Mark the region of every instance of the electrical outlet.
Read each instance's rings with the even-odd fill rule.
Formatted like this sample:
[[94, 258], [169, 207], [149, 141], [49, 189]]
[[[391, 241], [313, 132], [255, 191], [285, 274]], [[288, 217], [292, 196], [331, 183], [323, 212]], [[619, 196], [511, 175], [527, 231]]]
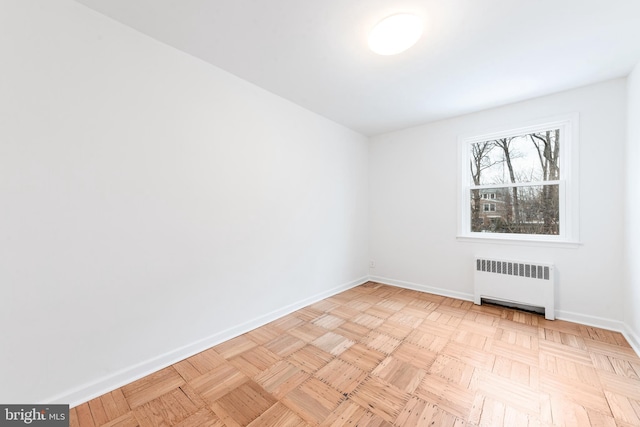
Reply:
[[375, 268], [375, 262], [374, 260], [370, 260], [370, 268]]

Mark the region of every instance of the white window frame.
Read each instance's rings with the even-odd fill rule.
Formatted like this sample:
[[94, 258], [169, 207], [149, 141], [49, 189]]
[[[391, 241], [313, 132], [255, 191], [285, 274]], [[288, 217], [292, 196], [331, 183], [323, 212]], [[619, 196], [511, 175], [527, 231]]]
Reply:
[[[459, 183], [458, 220], [458, 230], [457, 239], [461, 241], [506, 243], [545, 244], [573, 246], [579, 245], [579, 158], [578, 141], [579, 117], [577, 112], [569, 115], [558, 116], [514, 126], [506, 126], [498, 130], [466, 135], [461, 135], [458, 139], [458, 175]], [[560, 129], [560, 179], [556, 181], [546, 181], [544, 185], [559, 184], [560, 210], [559, 214], [560, 228], [560, 235], [544, 235], [505, 233], [484, 233], [471, 231], [471, 194], [472, 180], [469, 168], [470, 160], [470, 144], [503, 138], [545, 131], [552, 129]], [[480, 188], [495, 188], [501, 185], [489, 184]], [[521, 185], [531, 185], [527, 183]]]

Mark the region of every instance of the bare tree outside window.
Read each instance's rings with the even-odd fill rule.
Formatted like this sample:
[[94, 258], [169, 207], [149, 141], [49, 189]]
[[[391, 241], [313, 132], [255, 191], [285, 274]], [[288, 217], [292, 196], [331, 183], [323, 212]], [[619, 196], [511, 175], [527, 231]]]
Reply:
[[[559, 129], [550, 129], [544, 131], [473, 143], [469, 144], [470, 190], [471, 232], [526, 234], [555, 235], [560, 234], [560, 162], [560, 139], [561, 133]], [[488, 199], [492, 202], [489, 207], [482, 201]]]

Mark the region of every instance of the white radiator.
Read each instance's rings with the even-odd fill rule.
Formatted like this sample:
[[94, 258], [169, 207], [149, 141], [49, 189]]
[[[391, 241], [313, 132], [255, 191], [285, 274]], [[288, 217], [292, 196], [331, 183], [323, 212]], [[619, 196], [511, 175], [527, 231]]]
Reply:
[[551, 320], [555, 319], [554, 306], [555, 285], [554, 280], [554, 267], [550, 264], [480, 258], [476, 258], [475, 262], [474, 283], [474, 303], [480, 305], [483, 298], [529, 306], [545, 308], [545, 318]]

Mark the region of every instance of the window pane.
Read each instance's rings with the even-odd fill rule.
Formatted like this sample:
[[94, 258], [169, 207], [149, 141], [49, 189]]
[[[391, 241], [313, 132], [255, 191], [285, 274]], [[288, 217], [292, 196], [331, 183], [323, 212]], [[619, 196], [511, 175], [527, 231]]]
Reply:
[[[544, 185], [542, 186], [502, 187], [471, 190], [471, 232], [530, 234], [559, 235], [559, 185]], [[484, 194], [494, 193], [495, 197], [490, 204], [482, 203]]]
[[559, 159], [560, 149], [560, 129], [554, 129], [546, 131], [470, 144], [470, 155], [471, 185], [484, 185], [556, 180], [560, 179]]

